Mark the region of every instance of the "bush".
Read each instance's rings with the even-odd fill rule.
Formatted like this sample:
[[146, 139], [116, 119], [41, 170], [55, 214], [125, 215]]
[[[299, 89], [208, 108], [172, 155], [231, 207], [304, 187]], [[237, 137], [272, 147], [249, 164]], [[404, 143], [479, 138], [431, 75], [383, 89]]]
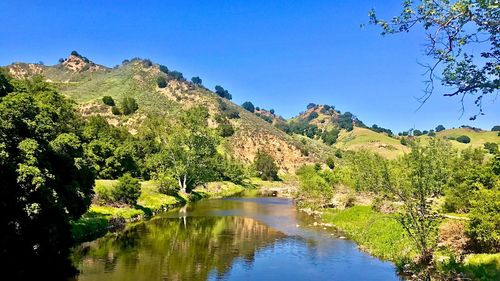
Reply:
[[223, 137], [229, 137], [233, 135], [235, 131], [234, 130], [233, 126], [230, 123], [226, 122], [228, 123], [223, 123], [218, 125], [218, 131], [220, 136]]
[[168, 67], [167, 67], [163, 65], [159, 65], [159, 70], [164, 73], [167, 74], [169, 73], [169, 71]]
[[327, 166], [331, 169], [334, 169], [335, 167], [335, 162], [333, 158], [332, 157], [328, 157], [326, 161]]
[[253, 113], [255, 112], [255, 108], [253, 104], [254, 103], [249, 102], [251, 101], [247, 101], [245, 102], [244, 102], [241, 106], [248, 111]]
[[307, 120], [310, 121], [318, 117], [320, 115], [316, 112], [314, 111], [308, 116]]
[[259, 177], [264, 180], [277, 180], [278, 178], [277, 174], [278, 172], [278, 168], [272, 156], [261, 150], [259, 150], [256, 155], [254, 161], [254, 167]]
[[115, 106], [115, 103], [112, 97], [110, 96], [104, 96], [102, 99], [103, 103], [109, 106]]
[[342, 151], [341, 150], [337, 150], [335, 153], [335, 156], [340, 159], [342, 158]]
[[152, 61], [148, 59], [144, 59], [142, 62], [143, 66], [147, 68], [151, 67], [153, 65]]
[[442, 125], [438, 125], [435, 129], [436, 132], [439, 132], [445, 130], [445, 127]]
[[300, 184], [297, 196], [299, 206], [308, 207], [314, 209], [325, 207], [327, 206], [333, 196], [333, 187], [329, 184], [327, 180], [319, 170], [313, 165], [307, 165], [309, 166], [304, 166], [297, 170], [297, 175], [299, 176], [299, 180]]
[[500, 131], [500, 125], [494, 125], [496, 126], [492, 127], [491, 131]]
[[138, 109], [138, 105], [135, 99], [130, 97], [127, 97], [123, 99], [122, 104], [122, 110], [123, 114], [128, 115], [132, 114], [133, 113]]
[[173, 79], [180, 81], [184, 81], [186, 80], [181, 72], [177, 71], [173, 70], [175, 71], [170, 71], [169, 74]]
[[232, 99], [232, 95], [230, 94], [228, 90], [224, 89], [222, 86], [218, 85], [216, 85], [215, 88], [215, 93], [221, 97], [230, 100]]
[[165, 78], [162, 76], [158, 76], [156, 79], [157, 84], [159, 88], [165, 88], [167, 86], [167, 82]]
[[119, 178], [117, 183], [113, 190], [113, 197], [115, 201], [127, 204], [132, 206], [136, 205], [137, 201], [141, 194], [140, 183], [138, 179], [131, 177], [130, 173], [126, 173], [126, 174]]
[[497, 143], [488, 142], [484, 144], [484, 148], [490, 153], [493, 154], [497, 154], [499, 152], [498, 145]]
[[401, 144], [405, 146], [409, 145], [408, 144], [408, 142], [406, 138], [401, 138], [400, 141]]
[[467, 230], [467, 234], [471, 239], [476, 250], [483, 252], [500, 252], [500, 192], [497, 187], [491, 190], [485, 189], [479, 190], [475, 195], [475, 197], [472, 201], [472, 205], [470, 215], [470, 222]]
[[158, 190], [160, 193], [172, 196], [177, 196], [180, 189], [180, 188], [177, 181], [170, 175], [163, 173], [159, 175], [158, 179], [159, 185]]
[[200, 77], [196, 76], [194, 77], [193, 78], [192, 76], [191, 81], [193, 84], [201, 86], [202, 84], [202, 79]]
[[121, 115], [121, 111], [120, 110], [117, 106], [114, 106], [111, 108], [112, 114], [117, 115]]
[[466, 136], [467, 135], [464, 135], [457, 137], [456, 140], [457, 141], [461, 143], [466, 143], [464, 144], [470, 143], [471, 140], [470, 137]]

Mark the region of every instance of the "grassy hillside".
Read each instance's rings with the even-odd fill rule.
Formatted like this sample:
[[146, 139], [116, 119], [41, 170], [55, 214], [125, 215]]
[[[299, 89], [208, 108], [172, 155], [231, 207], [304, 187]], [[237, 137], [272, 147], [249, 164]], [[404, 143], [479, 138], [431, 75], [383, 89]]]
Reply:
[[408, 147], [401, 145], [399, 140], [388, 136], [382, 133], [378, 133], [365, 128], [354, 127], [354, 129], [350, 132], [343, 130], [340, 134], [335, 147], [345, 150], [356, 150], [365, 149], [380, 154], [380, 155], [389, 159], [394, 159], [408, 151]]
[[[81, 56], [70, 55], [66, 62], [53, 66], [46, 66], [35, 64], [16, 63], [7, 67], [11, 75], [18, 78], [30, 77], [36, 74], [42, 75], [48, 81], [54, 84], [61, 92], [77, 102], [80, 112], [85, 116], [98, 114], [106, 117], [111, 124], [126, 126], [132, 133], [136, 133], [142, 122], [152, 114], [158, 114], [167, 118], [175, 118], [179, 112], [193, 106], [202, 106], [208, 109], [210, 116], [209, 125], [215, 128], [218, 124], [217, 117], [228, 112], [237, 112], [238, 117], [228, 119], [235, 130], [234, 134], [223, 141], [225, 151], [235, 156], [248, 164], [252, 162], [257, 151], [261, 149], [272, 155], [282, 172], [292, 173], [303, 164], [321, 162], [331, 152], [331, 148], [319, 142], [301, 141], [283, 132], [256, 115], [247, 111], [228, 100], [222, 98], [205, 88], [172, 76], [171, 72], [161, 71], [159, 65], [153, 64], [149, 61], [136, 59], [111, 69], [96, 64]], [[139, 108], [137, 112], [129, 116], [113, 115], [110, 106], [106, 106], [102, 101], [102, 96], [111, 96], [119, 106], [124, 97], [132, 97], [137, 101]], [[162, 88], [158, 87], [156, 80], [159, 76], [163, 76], [167, 82], [166, 86]]]
[[484, 143], [489, 142], [496, 143], [500, 143], [500, 136], [498, 136], [498, 132], [486, 131], [476, 131], [469, 128], [459, 128], [455, 129], [450, 129], [439, 132], [437, 134], [438, 137], [447, 138], [455, 138], [464, 135], [468, 136], [471, 140], [470, 144], [466, 144], [460, 143], [456, 141], [452, 141], [453, 144], [458, 147], [461, 148], [467, 147], [469, 145], [475, 147], [483, 147]]

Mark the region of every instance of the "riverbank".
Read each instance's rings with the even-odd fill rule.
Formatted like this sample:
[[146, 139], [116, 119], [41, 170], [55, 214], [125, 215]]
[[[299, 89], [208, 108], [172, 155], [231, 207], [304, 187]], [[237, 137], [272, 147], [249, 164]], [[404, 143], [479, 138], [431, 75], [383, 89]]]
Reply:
[[[357, 243], [360, 249], [372, 255], [382, 259], [394, 262], [399, 272], [405, 272], [405, 265], [416, 256], [417, 251], [406, 234], [404, 230], [397, 220], [395, 214], [383, 214], [375, 211], [369, 206], [355, 206], [344, 210], [328, 209], [323, 212], [321, 216], [324, 224], [331, 225], [345, 233], [349, 238]], [[458, 273], [474, 280], [500, 280], [500, 253], [494, 254], [470, 254], [465, 257], [462, 263], [455, 263], [443, 255], [436, 258], [442, 262], [436, 262], [436, 269], [444, 275], [456, 274]]]
[[[121, 228], [127, 223], [134, 222], [150, 218], [156, 214], [175, 208], [179, 207], [191, 202], [206, 198], [217, 198], [234, 196], [245, 190], [244, 186], [225, 181], [208, 183], [205, 187], [198, 187], [189, 195], [180, 193], [174, 196], [163, 194], [158, 191], [158, 184], [154, 181], [143, 181], [141, 184], [141, 194], [138, 200], [137, 205], [133, 207], [125, 205], [119, 206], [113, 206], [97, 204], [92, 204], [87, 212], [79, 220], [72, 223], [72, 234], [74, 239], [79, 243], [90, 241], [106, 234], [108, 231]], [[117, 180], [96, 180], [96, 188], [108, 188], [116, 184]]]

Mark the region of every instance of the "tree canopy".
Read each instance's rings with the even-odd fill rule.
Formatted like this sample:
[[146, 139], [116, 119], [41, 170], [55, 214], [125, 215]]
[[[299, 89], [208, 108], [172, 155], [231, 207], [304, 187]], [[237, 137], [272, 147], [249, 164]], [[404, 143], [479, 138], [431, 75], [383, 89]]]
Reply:
[[482, 100], [487, 95], [498, 92], [500, 85], [500, 24], [500, 15], [498, 1], [472, 0], [459, 0], [455, 1], [441, 0], [420, 0], [418, 1], [403, 1], [403, 8], [401, 13], [388, 21], [379, 18], [373, 9], [369, 14], [371, 23], [382, 27], [382, 35], [408, 32], [420, 25], [425, 30], [427, 37], [425, 55], [429, 57], [434, 61], [426, 65], [427, 85], [421, 101], [424, 102], [430, 97], [434, 90], [434, 81], [437, 76], [437, 71], [441, 72], [441, 84], [452, 89], [443, 95], [448, 96], [460, 96], [463, 102], [466, 95], [474, 96], [475, 102], [480, 111], [470, 118], [473, 119], [482, 114]]

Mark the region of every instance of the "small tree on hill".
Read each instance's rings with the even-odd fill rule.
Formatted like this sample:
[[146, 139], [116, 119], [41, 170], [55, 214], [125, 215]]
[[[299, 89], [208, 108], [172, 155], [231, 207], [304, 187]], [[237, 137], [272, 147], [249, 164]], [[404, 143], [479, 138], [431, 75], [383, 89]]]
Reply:
[[228, 90], [224, 89], [222, 86], [218, 85], [216, 85], [215, 88], [215, 93], [221, 97], [230, 100], [232, 99], [232, 95], [230, 94]]
[[191, 80], [193, 84], [200, 86], [202, 85], [202, 79], [200, 77], [196, 76], [194, 77], [192, 77]]
[[259, 150], [256, 155], [255, 159], [254, 160], [254, 167], [257, 173], [261, 179], [266, 180], [277, 180], [278, 178], [277, 174], [278, 172], [278, 168], [272, 156], [261, 150]]
[[167, 86], [167, 82], [165, 78], [166, 77], [160, 76], [159, 75], [156, 79], [157, 84], [159, 88], [165, 88]]
[[445, 127], [442, 125], [438, 125], [435, 129], [436, 132], [439, 132], [445, 130]]
[[122, 113], [126, 115], [129, 115], [133, 113], [138, 109], [138, 105], [135, 99], [130, 97], [127, 97], [123, 99], [122, 104]]
[[249, 102], [251, 101], [247, 101], [242, 104], [242, 107], [248, 111], [253, 113], [255, 112], [255, 108], [253, 104], [254, 103]]
[[463, 135], [458, 137], [457, 136], [456, 141], [467, 144], [468, 142], [469, 144], [471, 140], [470, 137], [466, 136], [467, 135]]
[[110, 96], [104, 96], [102, 99], [103, 103], [109, 106], [115, 106], [115, 103], [112, 97]]
[[500, 131], [500, 125], [496, 125], [490, 130], [493, 131]]

